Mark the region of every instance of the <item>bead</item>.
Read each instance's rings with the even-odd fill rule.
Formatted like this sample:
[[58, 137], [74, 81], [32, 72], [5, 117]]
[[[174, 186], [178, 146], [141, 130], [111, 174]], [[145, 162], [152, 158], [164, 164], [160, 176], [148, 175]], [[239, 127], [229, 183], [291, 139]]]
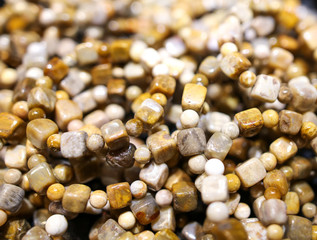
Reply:
[[128, 212], [125, 212], [121, 214], [120, 215], [118, 219], [118, 222], [121, 227], [127, 230], [132, 228], [135, 225], [136, 221], [136, 220], [132, 212], [130, 211], [126, 211]]
[[110, 218], [104, 223], [102, 225], [98, 230], [98, 236], [96, 236], [100, 239], [118, 239], [120, 235], [121, 235], [125, 233], [125, 230], [114, 220]]
[[46, 115], [43, 109], [39, 108], [35, 108], [31, 109], [28, 113], [28, 120], [31, 121], [35, 119], [44, 118], [46, 118]]
[[135, 161], [141, 164], [145, 164], [149, 162], [151, 158], [151, 154], [150, 150], [146, 147], [144, 146], [140, 146], [142, 147], [137, 148], [135, 152], [134, 153], [134, 157]]
[[248, 205], [244, 203], [239, 203], [234, 213], [234, 215], [237, 219], [242, 220], [240, 219], [245, 219], [249, 218], [250, 214], [251, 214], [251, 210], [249, 206], [250, 205]]
[[199, 74], [195, 74], [192, 79], [191, 82], [192, 83], [200, 85], [207, 87], [209, 82], [208, 83], [208, 79], [204, 74], [198, 73]]
[[130, 185], [126, 182], [121, 182], [123, 183], [118, 183], [110, 185], [107, 186], [107, 193], [109, 201], [111, 208], [118, 209], [123, 208], [131, 204], [132, 196], [130, 189]]
[[68, 182], [72, 179], [73, 175], [73, 171], [71, 167], [67, 165], [63, 164], [59, 164], [55, 166], [53, 171], [55, 176], [59, 182], [63, 183], [67, 183]]
[[17, 145], [15, 146], [11, 146], [7, 148], [4, 157], [4, 161], [5, 165], [9, 168], [16, 168], [22, 170], [26, 169], [27, 157], [26, 147], [22, 145]]
[[32, 189], [38, 193], [40, 193], [44, 191], [48, 187], [52, 184], [56, 182], [51, 166], [47, 163], [43, 162], [38, 164], [30, 170], [27, 174], [27, 176], [29, 180], [31, 189]]
[[107, 200], [107, 195], [104, 191], [100, 190], [96, 190], [96, 191], [91, 192], [89, 200], [89, 202], [92, 206], [93, 207], [99, 209], [103, 208], [106, 204], [108, 199]]
[[258, 108], [253, 108], [237, 113], [234, 117], [234, 121], [238, 124], [240, 131], [241, 135], [245, 136], [246, 137], [251, 137], [255, 135], [260, 131], [264, 124], [264, 121], [261, 113]]
[[110, 166], [115, 167], [120, 167], [129, 168], [133, 166], [134, 162], [133, 156], [136, 148], [135, 145], [131, 144], [128, 145], [130, 146], [128, 146], [116, 151], [111, 151], [113, 150], [108, 151], [106, 155], [106, 161]]
[[202, 154], [205, 148], [206, 144], [206, 139], [204, 131], [200, 128], [191, 128], [189, 129], [181, 130], [177, 135], [177, 143], [179, 150], [180, 154], [184, 156], [191, 156], [199, 154]]
[[130, 187], [131, 193], [133, 197], [138, 199], [142, 198], [146, 195], [147, 191], [147, 186], [143, 181], [137, 180], [133, 182], [132, 182]]
[[315, 216], [316, 212], [316, 205], [312, 203], [305, 203], [302, 207], [302, 211], [303, 215], [307, 218], [313, 218]]
[[271, 199], [267, 200], [264, 200], [260, 208], [261, 214], [261, 221], [264, 225], [275, 224], [282, 224], [286, 223], [287, 219], [286, 210], [286, 204], [282, 201], [278, 199]]
[[224, 160], [228, 153], [232, 145], [232, 141], [230, 137], [220, 132], [215, 132], [210, 138], [207, 143], [204, 153], [207, 158], [216, 158], [220, 160]]
[[25, 129], [26, 125], [24, 121], [18, 117], [12, 114], [4, 112], [3, 112], [1, 113], [0, 114], [0, 137], [6, 140], [10, 143], [17, 143], [17, 139], [22, 139], [25, 135]]
[[234, 52], [227, 55], [221, 60], [220, 67], [224, 74], [230, 78], [235, 79], [237, 79], [240, 75], [243, 72], [247, 70], [251, 65], [250, 61], [241, 54], [242, 53], [236, 52]]
[[141, 121], [137, 119], [130, 119], [130, 120], [126, 122], [125, 126], [128, 134], [129, 136], [138, 137], [142, 134], [143, 130], [143, 125]]
[[248, 88], [253, 87], [256, 82], [256, 75], [251, 71], [246, 71], [242, 73], [241, 74], [239, 77], [239, 82], [243, 87]]
[[281, 198], [281, 194], [279, 190], [277, 188], [273, 187], [269, 187], [265, 190], [264, 195], [264, 197], [267, 199], [272, 199], [272, 198], [276, 199], [280, 199]]
[[228, 218], [229, 216], [228, 209], [226, 205], [224, 203], [220, 202], [213, 202], [215, 203], [211, 203], [207, 208], [206, 213], [208, 219], [213, 222], [220, 222]]
[[282, 239], [284, 234], [283, 230], [281, 226], [276, 224], [272, 224], [267, 227], [267, 237], [271, 240], [280, 240]]
[[277, 159], [276, 159], [275, 155], [269, 152], [265, 152], [267, 153], [263, 153], [259, 159], [262, 163], [264, 166], [266, 170], [266, 171], [270, 171], [274, 169], [275, 168], [277, 163]]
[[46, 194], [49, 200], [54, 201], [60, 201], [63, 197], [65, 190], [64, 186], [58, 183], [54, 183], [56, 184], [52, 184], [47, 190]]
[[0, 210], [0, 227], [4, 225], [7, 221], [7, 217], [8, 217], [6, 212], [2, 210]]
[[183, 110], [191, 109], [199, 113], [201, 110], [206, 97], [207, 92], [207, 88], [203, 86], [191, 83], [189, 83], [185, 85], [182, 97], [182, 106]]
[[47, 233], [53, 236], [59, 236], [63, 235], [66, 231], [68, 227], [68, 223], [66, 219], [63, 215], [59, 214], [55, 214], [53, 215], [47, 219], [47, 221], [45, 225], [45, 229]]
[[83, 157], [86, 151], [87, 151], [86, 142], [88, 136], [86, 132], [82, 131], [73, 131], [71, 132], [66, 132], [61, 135], [61, 141], [60, 146], [63, 157], [68, 158], [78, 158]]
[[104, 148], [104, 140], [102, 136], [98, 134], [91, 134], [87, 139], [87, 140], [86, 144], [89, 151], [95, 152], [99, 151]]
[[277, 112], [274, 110], [270, 109], [265, 111], [262, 113], [262, 115], [264, 122], [264, 126], [268, 128], [272, 128], [276, 126], [279, 122], [279, 116]]
[[98, 58], [98, 54], [93, 45], [91, 42], [85, 42], [87, 43], [82, 43], [76, 46], [76, 53], [77, 59], [80, 65], [86, 65], [91, 64], [97, 62]]
[[195, 210], [197, 207], [197, 191], [193, 183], [182, 181], [176, 183], [172, 186], [173, 200], [173, 208], [176, 210], [174, 211], [189, 212]]
[[0, 185], [0, 209], [3, 210], [11, 212], [15, 212], [21, 207], [22, 203], [25, 193], [25, 191], [21, 188], [17, 186], [10, 184], [2, 183], [4, 184]]
[[34, 87], [30, 92], [27, 99], [28, 107], [29, 109], [36, 108], [41, 108], [47, 113], [49, 113], [53, 111], [55, 106], [56, 100], [56, 96], [53, 90], [43, 87]]
[[222, 175], [224, 172], [224, 165], [221, 160], [214, 158], [212, 158], [208, 160], [205, 165], [205, 171], [207, 175]]
[[282, 110], [279, 114], [279, 128], [282, 133], [286, 134], [295, 135], [300, 131], [302, 124], [302, 114], [300, 114], [296, 112], [288, 110]]
[[211, 231], [213, 235], [216, 239], [223, 240], [230, 240], [239, 239], [244, 240], [248, 239], [248, 237], [247, 233], [244, 228], [244, 227], [241, 222], [234, 218], [230, 218], [225, 220], [214, 225], [211, 229]]
[[12, 107], [12, 113], [18, 117], [24, 120], [27, 120], [28, 118], [28, 113], [29, 111], [28, 106], [26, 101], [19, 101], [15, 103]]
[[113, 150], [117, 150], [128, 145], [129, 143], [129, 138], [126, 130], [121, 120], [114, 120], [110, 122], [105, 124], [101, 127], [101, 131], [106, 143], [109, 148]]
[[176, 225], [175, 217], [173, 208], [170, 206], [168, 207], [164, 207], [160, 209], [160, 213], [157, 219], [151, 223], [151, 227], [153, 231], [159, 231], [164, 229], [168, 229], [174, 231], [175, 231]]
[[171, 192], [172, 191], [170, 191], [166, 189], [161, 189], [163, 190], [160, 190], [156, 193], [155, 198], [157, 204], [161, 207], [166, 207], [170, 205], [171, 205], [171, 204], [173, 200], [173, 196]]
[[284, 201], [287, 207], [287, 214], [298, 214], [298, 213], [300, 209], [300, 203], [298, 195], [296, 192], [293, 192], [289, 191], [283, 198]]
[[230, 137], [232, 139], [234, 139], [238, 137], [240, 132], [239, 128], [237, 124], [233, 122], [227, 122], [222, 125], [221, 132], [226, 135]]
[[198, 155], [191, 157], [188, 161], [188, 166], [190, 171], [195, 174], [200, 174], [204, 173], [205, 170], [206, 158], [204, 155]]
[[76, 213], [80, 213], [84, 212], [85, 209], [90, 196], [91, 190], [88, 186], [81, 184], [73, 184], [67, 187], [62, 199], [62, 205], [65, 210], [71, 212]]
[[303, 121], [300, 132], [302, 138], [311, 140], [312, 139], [315, 137], [316, 137], [317, 133], [317, 126], [312, 122], [305, 122]]
[[20, 183], [21, 179], [22, 179], [22, 175], [21, 171], [20, 171], [17, 169], [10, 169], [6, 171], [3, 177], [3, 178], [6, 183], [15, 185], [19, 183]]
[[48, 63], [44, 69], [44, 74], [45, 76], [49, 76], [55, 83], [58, 83], [67, 75], [69, 67], [60, 59], [56, 57], [53, 57]]
[[58, 100], [67, 99], [65, 100], [69, 99], [69, 96], [67, 92], [63, 90], [59, 90], [57, 91], [56, 92], [56, 96], [57, 102]]
[[311, 239], [312, 228], [312, 224], [311, 221], [305, 218], [297, 216], [291, 215], [287, 217], [289, 218], [288, 219], [286, 227], [286, 236], [291, 239], [301, 239], [306, 240]]
[[231, 173], [226, 175], [225, 175], [227, 179], [228, 183], [228, 191], [231, 193], [237, 192], [240, 188], [241, 183], [240, 180], [237, 175]]
[[278, 163], [281, 164], [296, 154], [297, 150], [297, 145], [291, 140], [285, 137], [280, 137], [270, 144], [270, 152], [274, 154], [277, 159]]
[[282, 171], [275, 169], [267, 173], [263, 181], [264, 185], [265, 188], [272, 187], [274, 187], [278, 189], [282, 195], [283, 197], [288, 191], [288, 183], [286, 177], [283, 173]]
[[238, 52], [238, 48], [237, 48], [236, 44], [235, 44], [231, 42], [227, 42], [223, 44], [220, 49], [220, 53], [224, 56], [228, 55], [235, 52]]
[[201, 192], [203, 203], [208, 204], [215, 201], [225, 201], [227, 200], [229, 196], [228, 191], [228, 182], [226, 177], [222, 175], [212, 175], [204, 178], [202, 182]]
[[151, 162], [147, 164], [144, 168], [141, 169], [139, 176], [140, 180], [144, 181], [147, 184], [149, 188], [154, 190], [157, 191], [161, 189], [165, 183], [167, 179], [169, 172], [168, 166], [164, 163], [160, 164], [159, 165], [152, 161]]

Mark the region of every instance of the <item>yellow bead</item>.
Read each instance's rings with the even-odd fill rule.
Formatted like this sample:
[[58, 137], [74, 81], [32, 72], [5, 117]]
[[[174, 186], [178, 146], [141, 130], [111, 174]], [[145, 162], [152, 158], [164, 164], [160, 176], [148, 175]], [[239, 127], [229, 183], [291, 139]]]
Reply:
[[268, 128], [272, 128], [276, 126], [278, 124], [279, 120], [279, 116], [277, 112], [274, 110], [271, 109], [264, 111], [262, 114], [264, 122], [264, 126]]
[[52, 184], [47, 190], [47, 198], [48, 196], [49, 200], [54, 201], [60, 201], [63, 197], [65, 190], [65, 189], [63, 185], [58, 183], [54, 183], [56, 184]]
[[236, 175], [231, 173], [226, 175], [225, 175], [227, 179], [228, 183], [228, 189], [230, 193], [233, 193], [239, 190], [241, 183], [239, 177]]

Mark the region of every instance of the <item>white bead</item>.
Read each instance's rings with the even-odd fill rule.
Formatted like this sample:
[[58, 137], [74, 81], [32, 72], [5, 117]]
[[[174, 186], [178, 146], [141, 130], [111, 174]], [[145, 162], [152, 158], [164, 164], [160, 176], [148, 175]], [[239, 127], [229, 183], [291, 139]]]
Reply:
[[173, 199], [173, 195], [172, 195], [171, 191], [170, 191], [166, 189], [161, 189], [163, 190], [160, 190], [156, 193], [155, 198], [157, 204], [161, 207], [166, 207], [170, 205], [171, 205]]
[[130, 55], [133, 60], [137, 62], [140, 61], [140, 56], [141, 58], [142, 53], [147, 47], [146, 43], [142, 41], [136, 40], [138, 41], [134, 41], [131, 46], [130, 51]]
[[105, 109], [105, 113], [106, 113], [110, 120], [119, 119], [123, 119], [125, 115], [125, 111], [123, 107], [117, 104], [109, 104]]
[[147, 191], [147, 186], [144, 182], [140, 180], [137, 180], [131, 183], [133, 184], [130, 185], [130, 189], [131, 193], [132, 194], [134, 198], [142, 198], [146, 195]]
[[215, 203], [211, 203], [207, 208], [206, 214], [208, 219], [213, 222], [219, 222], [224, 220], [228, 218], [229, 217], [229, 213], [228, 208], [225, 203], [221, 202], [213, 202]]
[[222, 161], [218, 159], [214, 158], [212, 158], [207, 161], [205, 165], [205, 171], [207, 175], [222, 175], [224, 172], [224, 165]]
[[147, 67], [152, 68], [156, 65], [161, 61], [161, 57], [157, 51], [153, 48], [146, 48], [142, 53], [141, 57], [141, 61], [144, 62]]
[[184, 129], [187, 128], [193, 128], [197, 126], [199, 121], [199, 116], [197, 112], [193, 110], [189, 109], [190, 110], [186, 110], [181, 114], [180, 119], [182, 126]]
[[107, 94], [107, 87], [102, 85], [98, 85], [93, 88], [92, 94], [97, 103], [101, 104], [106, 102], [107, 100], [108, 95]]
[[229, 122], [225, 123], [222, 127], [221, 132], [225, 134], [231, 138], [232, 139], [234, 139], [238, 137], [240, 132], [239, 129], [238, 125], [236, 123], [232, 122]]
[[251, 214], [251, 210], [250, 208], [247, 204], [243, 203], [239, 203], [234, 213], [234, 215], [237, 219], [241, 220], [243, 219], [247, 219], [250, 215]]
[[160, 75], [168, 75], [169, 73], [169, 69], [167, 65], [165, 64], [157, 64], [152, 70], [152, 74], [154, 77]]
[[231, 42], [227, 42], [225, 43], [221, 46], [221, 47], [220, 51], [223, 56], [225, 56], [231, 53], [238, 52], [238, 48], [237, 48], [236, 44], [235, 44]]
[[63, 215], [59, 214], [55, 214], [48, 218], [45, 225], [45, 229], [47, 233], [53, 236], [59, 236], [63, 235], [66, 231], [68, 227], [68, 223], [66, 219]]
[[30, 78], [37, 79], [44, 76], [43, 71], [42, 69], [35, 67], [31, 67], [33, 68], [29, 68], [26, 73], [25, 76], [26, 78]]
[[127, 230], [132, 228], [135, 225], [136, 221], [136, 220], [132, 212], [130, 211], [128, 211], [123, 213], [119, 216], [118, 221], [119, 225], [123, 228]]
[[85, 71], [79, 71], [78, 77], [79, 77], [82, 82], [85, 82], [83, 83], [87, 86], [90, 85], [91, 81], [92, 81], [92, 77], [91, 74]]
[[188, 162], [188, 166], [190, 171], [195, 174], [200, 174], [204, 173], [205, 169], [206, 159], [204, 155], [198, 155], [190, 158]]

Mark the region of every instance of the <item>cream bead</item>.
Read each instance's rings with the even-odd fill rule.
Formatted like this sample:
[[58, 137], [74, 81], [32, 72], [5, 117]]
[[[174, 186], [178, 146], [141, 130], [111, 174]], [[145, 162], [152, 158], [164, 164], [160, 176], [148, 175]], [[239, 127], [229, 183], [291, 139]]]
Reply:
[[45, 225], [45, 229], [47, 233], [53, 236], [59, 236], [63, 235], [66, 231], [68, 227], [68, 223], [65, 217], [66, 216], [64, 216], [60, 214], [54, 214], [48, 218]]
[[133, 228], [134, 224], [135, 226], [136, 220], [132, 212], [130, 211], [126, 211], [128, 212], [125, 212], [121, 214], [120, 215], [118, 219], [118, 222], [121, 227], [127, 230]]
[[221, 131], [223, 133], [230, 137], [232, 139], [234, 139], [238, 137], [240, 132], [239, 128], [237, 124], [233, 122], [228, 122], [224, 124], [223, 125]]
[[110, 120], [119, 119], [123, 119], [125, 115], [125, 111], [123, 107], [117, 104], [110, 104], [105, 108], [105, 112], [107, 116], [108, 116]]
[[237, 48], [236, 44], [235, 44], [231, 42], [227, 42], [223, 44], [220, 49], [220, 53], [224, 56], [225, 56], [232, 53], [237, 52], [238, 52], [238, 48]]
[[243, 203], [239, 203], [234, 213], [234, 215], [237, 219], [242, 220], [240, 219], [245, 219], [249, 217], [251, 213], [251, 209], [250, 208], [247, 204]]
[[207, 208], [206, 214], [208, 219], [213, 222], [219, 222], [224, 220], [228, 218], [229, 217], [229, 213], [228, 208], [226, 204], [222, 202], [212, 202]]
[[145, 182], [144, 184], [144, 182], [140, 180], [138, 180], [134, 181], [130, 186], [130, 189], [131, 193], [135, 199], [136, 197], [137, 199], [142, 198], [146, 195], [147, 191], [147, 186]]
[[171, 191], [170, 191], [166, 189], [161, 189], [163, 190], [160, 190], [156, 193], [155, 198], [157, 204], [161, 207], [165, 207], [171, 205], [173, 199], [173, 195], [172, 195]]
[[224, 172], [224, 165], [221, 160], [214, 158], [212, 158], [207, 161], [205, 165], [205, 171], [207, 175], [222, 175]]
[[189, 109], [190, 110], [186, 110], [181, 114], [180, 119], [180, 121], [182, 125], [183, 129], [188, 128], [192, 128], [197, 126], [199, 121], [199, 116], [197, 112]]
[[188, 162], [188, 166], [190, 171], [195, 174], [200, 174], [204, 173], [205, 170], [206, 158], [204, 155], [197, 155], [192, 157], [191, 157]]
[[7, 213], [4, 211], [0, 209], [0, 227], [4, 225], [7, 221]]

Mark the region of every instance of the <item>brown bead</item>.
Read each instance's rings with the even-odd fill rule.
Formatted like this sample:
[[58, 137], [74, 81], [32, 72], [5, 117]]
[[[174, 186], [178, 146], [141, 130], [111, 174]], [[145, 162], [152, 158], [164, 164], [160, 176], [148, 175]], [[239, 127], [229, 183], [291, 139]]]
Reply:
[[59, 164], [54, 167], [53, 171], [56, 178], [60, 183], [66, 183], [70, 181], [73, 177], [73, 171], [71, 166], [63, 164]]
[[279, 114], [279, 128], [282, 133], [287, 134], [295, 135], [300, 131], [302, 123], [302, 114], [300, 114], [296, 112], [288, 110], [282, 110]]
[[195, 74], [191, 81], [191, 83], [197, 84], [200, 85], [207, 87], [209, 82], [207, 77], [204, 74], [198, 73], [196, 74]]
[[0, 137], [4, 139], [10, 143], [15, 144], [22, 140], [25, 135], [25, 133], [26, 125], [24, 121], [18, 117], [12, 114], [6, 112], [2, 112], [1, 114], [0, 112]]
[[305, 179], [309, 177], [312, 169], [312, 162], [307, 159], [303, 157], [299, 156], [296, 156], [290, 160], [289, 163], [289, 164], [293, 171], [293, 179], [296, 180]]
[[235, 52], [225, 56], [221, 61], [220, 65], [221, 69], [225, 75], [226, 75], [230, 78], [234, 79], [238, 79], [241, 73], [247, 70], [248, 70], [251, 65], [251, 62], [239, 52]]
[[295, 192], [291, 192], [290, 190], [283, 198], [283, 199], [286, 205], [287, 209], [287, 214], [298, 214], [298, 213], [300, 209], [300, 201], [297, 193]]
[[183, 110], [191, 109], [194, 110], [199, 113], [201, 110], [206, 97], [207, 92], [207, 88], [203, 86], [191, 83], [187, 83], [184, 88], [183, 94], [182, 97], [182, 106]]
[[28, 120], [31, 121], [35, 119], [44, 118], [46, 118], [46, 115], [44, 110], [40, 108], [35, 108], [31, 109], [28, 113]]
[[305, 181], [300, 181], [293, 183], [291, 186], [291, 190], [297, 193], [300, 201], [301, 206], [302, 205], [313, 200], [315, 195], [313, 190], [311, 186]]
[[62, 205], [65, 210], [71, 212], [77, 213], [81, 213], [85, 210], [88, 200], [90, 196], [91, 190], [88, 186], [81, 184], [73, 184], [67, 187], [62, 199]]
[[225, 169], [224, 174], [228, 174], [233, 173], [236, 167], [236, 165], [234, 161], [229, 159], [225, 159], [223, 162]]
[[73, 120], [77, 119], [81, 120], [83, 116], [82, 110], [79, 108], [78, 104], [71, 100], [63, 99], [64, 100], [59, 100], [56, 102], [55, 111], [55, 117], [57, 125], [63, 130], [66, 130], [68, 123], [72, 121]]
[[56, 91], [56, 97], [57, 101], [60, 100], [65, 99], [69, 99], [69, 96], [67, 92], [63, 90], [60, 90]]
[[60, 59], [56, 57], [53, 57], [48, 63], [44, 69], [44, 75], [48, 76], [57, 84], [68, 74], [68, 70], [69, 70], [68, 66]]
[[290, 215], [288, 218], [288, 221], [286, 227], [286, 234], [289, 239], [295, 239], [308, 240], [312, 239], [312, 235], [311, 237], [312, 231], [312, 224], [310, 220], [306, 218], [298, 216], [294, 216]]
[[211, 232], [216, 239], [219, 240], [247, 240], [248, 236], [241, 222], [236, 219], [232, 218], [230, 218], [216, 224], [211, 228]]
[[173, 200], [173, 206], [176, 211], [187, 212], [194, 211], [197, 207], [197, 200], [198, 202], [197, 192], [196, 188], [193, 183], [189, 182], [181, 181], [176, 183], [172, 186]]
[[264, 124], [264, 121], [261, 113], [258, 108], [253, 108], [237, 113], [234, 117], [234, 121], [238, 124], [240, 131], [241, 135], [245, 136], [246, 137], [251, 137], [259, 133]]
[[108, 83], [109, 79], [113, 78], [112, 77], [112, 68], [111, 64], [101, 64], [92, 68], [91, 72], [92, 80], [93, 85], [104, 85]]
[[28, 180], [29, 178], [30, 186], [31, 188], [38, 193], [42, 193], [48, 187], [52, 184], [56, 182], [51, 166], [47, 163], [43, 162], [38, 164], [30, 170], [27, 174]]
[[110, 49], [108, 48], [110, 48], [108, 43], [103, 42], [103, 43], [100, 44], [98, 48], [98, 52], [99, 56], [104, 57], [108, 57], [110, 53]]
[[293, 170], [290, 166], [282, 166], [280, 169], [284, 174], [285, 175], [287, 180], [290, 181], [292, 180], [294, 175]]
[[43, 162], [46, 162], [46, 158], [43, 155], [39, 154], [33, 154], [33, 155], [29, 157], [27, 164], [29, 169], [31, 169], [37, 165]]
[[123, 79], [109, 79], [107, 85], [108, 90], [108, 94], [110, 98], [113, 96], [124, 96], [126, 87], [126, 81]]
[[41, 77], [37, 79], [36, 80], [35, 86], [36, 85], [38, 87], [43, 87], [47, 88], [52, 89], [53, 85], [53, 81], [50, 77], [46, 76], [42, 76], [44, 77]]
[[270, 199], [274, 198], [275, 199], [279, 199], [281, 198], [281, 194], [279, 190], [277, 188], [273, 187], [269, 187], [265, 190], [264, 195], [264, 196], [267, 200]]
[[246, 71], [242, 73], [239, 77], [239, 83], [244, 87], [248, 88], [253, 87], [254, 83], [255, 85], [256, 80], [256, 76], [253, 72], [249, 71]]
[[12, 113], [18, 117], [19, 117], [24, 120], [27, 120], [28, 116], [28, 110], [29, 112], [28, 106], [26, 101], [19, 101], [15, 103], [12, 107]]
[[150, 87], [149, 88], [149, 93], [152, 94], [157, 93], [161, 93], [165, 95], [167, 97], [171, 97], [174, 93], [176, 85], [176, 81], [173, 77], [166, 75], [160, 75], [156, 77], [155, 77], [151, 83]]
[[172, 231], [168, 229], [166, 229], [158, 231], [155, 235], [155, 239], [158, 240], [179, 240], [179, 239], [176, 234]]
[[134, 118], [127, 121], [125, 125], [127, 132], [129, 136], [138, 137], [142, 134], [143, 130], [143, 125], [141, 121], [137, 119]]
[[35, 79], [29, 78], [25, 78], [17, 84], [14, 90], [13, 97], [13, 102], [19, 101], [23, 100], [26, 101], [30, 91], [35, 87], [36, 81]]
[[113, 150], [118, 150], [121, 148], [128, 146], [129, 142], [129, 137], [125, 127], [121, 120], [116, 119], [112, 121], [105, 124], [101, 127], [102, 136], [104, 137], [105, 142], [110, 149]]
[[110, 151], [109, 151], [106, 156], [106, 160], [109, 165], [113, 167], [119, 167], [128, 168], [132, 167], [134, 163], [134, 159], [133, 157], [136, 149], [135, 145], [134, 145], [130, 143], [127, 147], [118, 150]]
[[130, 55], [129, 53], [132, 42], [130, 39], [118, 39], [120, 40], [116, 40], [111, 44], [110, 49], [111, 60], [114, 62], [126, 62], [130, 59]]
[[280, 88], [278, 96], [278, 100], [282, 103], [286, 104], [290, 102], [292, 99], [292, 93], [290, 88], [286, 85], [282, 85]]
[[130, 205], [132, 199], [132, 195], [130, 189], [129, 183], [125, 182], [121, 182], [123, 183], [118, 183], [110, 185], [107, 186], [107, 193], [109, 201], [111, 208], [118, 209], [120, 209]]
[[34, 87], [30, 92], [27, 99], [29, 109], [36, 108], [42, 108], [45, 112], [49, 113], [53, 111], [55, 106], [56, 100], [56, 96], [54, 91], [50, 89], [43, 87]]
[[57, 151], [60, 150], [61, 136], [61, 134], [52, 134], [52, 135], [48, 137], [47, 142], [47, 147], [53, 151]]
[[241, 137], [233, 140], [232, 145], [228, 154], [231, 156], [232, 156], [239, 159], [240, 160], [245, 160], [247, 157], [248, 152], [250, 145], [250, 141], [247, 139], [243, 137]]
[[279, 122], [279, 117], [278, 113], [274, 110], [272, 109], [271, 109], [264, 111], [262, 114], [262, 115], [264, 122], [264, 126], [268, 128], [272, 128], [276, 126]]
[[167, 99], [165, 95], [161, 93], [155, 93], [151, 96], [151, 100], [152, 99], [158, 103], [163, 107], [165, 107], [167, 103]]
[[172, 186], [176, 183], [182, 181], [190, 182], [191, 181], [191, 177], [190, 179], [189, 175], [179, 168], [175, 168], [177, 169], [173, 169], [170, 173], [168, 179], [167, 179], [165, 184], [164, 187], [169, 190], [172, 191]]
[[275, 170], [268, 172], [266, 176], [263, 181], [264, 185], [264, 186], [267, 190], [268, 187], [274, 187], [278, 189], [282, 195], [283, 197], [288, 191], [288, 183], [286, 177], [282, 171], [275, 169]]
[[274, 154], [277, 159], [279, 164], [281, 164], [290, 158], [295, 155], [298, 149], [296, 143], [291, 140], [285, 137], [280, 137], [270, 144], [270, 152]]
[[303, 121], [302, 126], [300, 131], [301, 135], [302, 138], [311, 140], [312, 139], [315, 137], [316, 137], [317, 133], [317, 126], [312, 122], [304, 122]]

